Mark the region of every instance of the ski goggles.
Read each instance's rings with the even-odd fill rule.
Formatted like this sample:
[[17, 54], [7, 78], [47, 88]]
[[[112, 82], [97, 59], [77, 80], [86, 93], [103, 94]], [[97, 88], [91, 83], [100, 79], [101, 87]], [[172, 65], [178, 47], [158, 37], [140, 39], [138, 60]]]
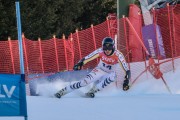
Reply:
[[107, 44], [103, 45], [103, 50], [113, 50], [114, 46], [111, 44]]

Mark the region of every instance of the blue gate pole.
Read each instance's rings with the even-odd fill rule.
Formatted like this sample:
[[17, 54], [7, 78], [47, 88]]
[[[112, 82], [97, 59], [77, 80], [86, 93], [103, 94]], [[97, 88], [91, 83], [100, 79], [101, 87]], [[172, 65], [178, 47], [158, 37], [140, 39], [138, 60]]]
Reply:
[[23, 54], [22, 39], [21, 23], [20, 13], [20, 9], [19, 2], [20, 1], [16, 0], [17, 1], [16, 4], [16, 12], [17, 22], [18, 34], [19, 48], [20, 62], [20, 70], [21, 74], [22, 74], [26, 73], [24, 71], [24, 67]]
[[[21, 76], [25, 84], [25, 77], [24, 64], [23, 55], [23, 51], [22, 36], [21, 25], [20, 10], [19, 0], [16, 0], [16, 12], [17, 22], [18, 36], [19, 49], [20, 63], [20, 68]], [[26, 115], [24, 115], [24, 119], [27, 120], [28, 120], [27, 113], [27, 106], [28, 105], [24, 106], [26, 111]], [[24, 89], [24, 92], [25, 98], [24, 98], [26, 102], [26, 93]], [[23, 92], [22, 90], [21, 92]]]

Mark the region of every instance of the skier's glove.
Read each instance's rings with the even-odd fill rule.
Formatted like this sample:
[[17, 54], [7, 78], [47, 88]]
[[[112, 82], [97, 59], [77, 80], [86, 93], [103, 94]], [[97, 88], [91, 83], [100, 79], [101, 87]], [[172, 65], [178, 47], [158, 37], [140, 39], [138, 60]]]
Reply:
[[84, 63], [83, 64], [84, 59], [83, 57], [83, 59], [79, 61], [76, 65], [74, 65], [73, 69], [74, 71], [81, 70]]
[[130, 70], [127, 70], [126, 72], [125, 79], [123, 85], [123, 90], [126, 91], [129, 89], [129, 79], [131, 78], [131, 74]]
[[126, 91], [129, 89], [129, 80], [127, 79], [125, 80], [124, 81], [123, 86], [123, 90]]

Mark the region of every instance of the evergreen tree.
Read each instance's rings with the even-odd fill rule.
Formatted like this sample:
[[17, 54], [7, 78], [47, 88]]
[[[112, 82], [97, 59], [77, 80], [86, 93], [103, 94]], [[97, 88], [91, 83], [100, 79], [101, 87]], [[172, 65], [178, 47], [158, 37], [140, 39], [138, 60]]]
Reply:
[[[59, 38], [61, 38], [64, 33], [67, 37], [71, 33], [75, 32], [75, 29], [80, 28], [80, 29], [84, 29], [88, 28], [92, 24], [96, 25], [101, 23], [104, 22], [109, 12], [110, 13], [115, 13], [116, 11], [116, 1], [112, 0], [57, 0], [20, 0], [21, 19], [22, 25], [22, 32], [25, 34], [26, 38], [33, 40], [37, 40], [39, 36], [42, 39], [51, 39], [54, 34]], [[0, 0], [0, 40], [7, 40], [8, 35], [9, 37], [10, 35], [12, 39], [17, 39], [17, 25], [16, 18], [15, 1], [9, 0]]]
[[16, 18], [15, 14], [16, 14], [15, 6], [15, 2], [10, 0], [0, 0], [0, 40], [7, 40], [9, 35], [10, 36], [11, 36], [12, 39], [17, 39], [17, 27]]
[[84, 28], [89, 28], [91, 24], [96, 25], [101, 23], [105, 21], [107, 16], [108, 16], [109, 13], [116, 13], [117, 8], [116, 1], [114, 0], [84, 0], [86, 1], [83, 6], [84, 6], [84, 10], [83, 14], [76, 20], [81, 24], [81, 28], [86, 29]]

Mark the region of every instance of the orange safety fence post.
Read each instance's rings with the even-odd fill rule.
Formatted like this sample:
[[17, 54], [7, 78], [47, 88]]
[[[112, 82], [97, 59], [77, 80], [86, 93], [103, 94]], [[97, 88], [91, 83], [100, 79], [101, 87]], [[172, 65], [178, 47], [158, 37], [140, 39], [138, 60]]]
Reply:
[[169, 29], [170, 41], [171, 50], [171, 54], [172, 60], [173, 72], [175, 70], [174, 65], [174, 60], [173, 49], [172, 36], [171, 24], [171, 20], [170, 9], [169, 3], [167, 3], [167, 7], [168, 13], [167, 11], [168, 15], [168, 20], [169, 24], [168, 22], [169, 26], [168, 25]]
[[126, 47], [127, 55], [129, 70], [130, 68], [130, 61], [129, 54], [131, 51], [129, 49], [129, 43], [127, 39], [127, 35], [126, 24], [125, 15], [123, 15], [123, 20], [124, 34], [126, 43]]
[[66, 65], [66, 70], [68, 70], [68, 65], [67, 52], [66, 47], [67, 49], [66, 41], [64, 33], [62, 37], [64, 46], [64, 52]]
[[56, 35], [53, 35], [54, 44], [55, 48], [56, 61], [57, 68], [57, 72], [59, 72], [59, 63], [58, 54], [57, 49], [58, 51], [57, 46], [57, 44]]
[[108, 34], [110, 38], [111, 36], [110, 27], [110, 23], [108, 22], [110, 22], [107, 16], [106, 19], [106, 20], [108, 28]]
[[73, 39], [73, 34], [71, 32], [70, 37], [70, 43], [72, 54], [72, 60], [73, 64], [72, 64], [71, 68], [68, 69], [73, 70], [74, 62], [75, 57], [73, 56], [75, 56], [74, 53], [75, 55], [74, 50], [74, 46], [73, 48], [74, 44]]
[[[94, 27], [92, 23], [91, 25], [92, 33], [94, 46], [94, 50], [98, 49], [97, 48], [96, 45], [96, 41], [95, 36]], [[98, 59], [96, 61], [98, 64]]]
[[12, 48], [11, 38], [9, 37], [8, 36], [8, 41], [10, 50], [11, 60], [12, 66], [13, 74], [15, 74], [15, 70], [14, 61], [13, 55]]
[[80, 43], [79, 36], [78, 29], [76, 29], [76, 33], [78, 45], [79, 54], [80, 58], [78, 59], [82, 59], [82, 56]]
[[22, 37], [23, 47], [24, 53], [25, 61], [27, 68], [26, 66], [27, 74], [29, 74], [29, 65], [27, 55], [27, 51], [26, 46], [24, 33], [22, 33]]
[[42, 49], [41, 40], [42, 39], [38, 38], [39, 46], [40, 58], [41, 65], [42, 71], [43, 74], [44, 72], [44, 67], [43, 60]]

